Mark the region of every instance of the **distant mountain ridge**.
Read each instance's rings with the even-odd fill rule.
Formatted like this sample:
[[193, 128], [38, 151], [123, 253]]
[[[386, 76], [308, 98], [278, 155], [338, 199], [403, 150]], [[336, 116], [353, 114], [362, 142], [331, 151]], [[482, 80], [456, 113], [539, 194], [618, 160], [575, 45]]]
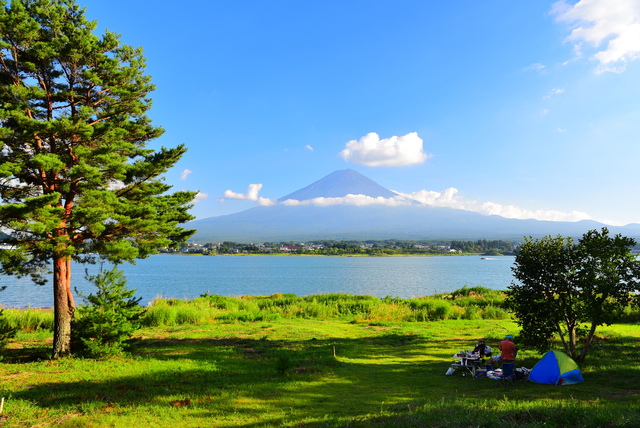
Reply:
[[[456, 209], [417, 204], [390, 206], [379, 204], [361, 206], [341, 204], [325, 206], [317, 206], [312, 203], [290, 206], [280, 203], [275, 205], [257, 207], [233, 214], [196, 220], [185, 225], [198, 230], [192, 239], [197, 242], [259, 242], [304, 241], [325, 239], [342, 240], [392, 239], [415, 240], [444, 240], [489, 239], [522, 240], [526, 236], [539, 237], [547, 235], [558, 235], [578, 237], [589, 230], [607, 227], [613, 232], [636, 238], [640, 236], [640, 225], [634, 224], [623, 227], [616, 227], [593, 221], [565, 222], [513, 219]], [[349, 194], [388, 198], [397, 197], [397, 193], [387, 189], [354, 170], [343, 170], [335, 172], [312, 184], [279, 199], [280, 202], [292, 199], [307, 201], [318, 198], [340, 198]]]

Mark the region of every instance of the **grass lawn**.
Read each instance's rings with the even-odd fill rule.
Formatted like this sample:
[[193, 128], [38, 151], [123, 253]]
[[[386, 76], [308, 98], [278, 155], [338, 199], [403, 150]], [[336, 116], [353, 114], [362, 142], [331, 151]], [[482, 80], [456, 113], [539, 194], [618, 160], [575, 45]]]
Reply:
[[[597, 427], [640, 426], [640, 326], [626, 324], [600, 328], [598, 340], [581, 369], [586, 383], [556, 387], [524, 381], [505, 388], [496, 380], [444, 375], [458, 350], [472, 348], [478, 338], [487, 338], [494, 348], [507, 331], [517, 334], [516, 325], [508, 321], [465, 321], [352, 323], [336, 320], [283, 319], [271, 322], [236, 322], [191, 326], [147, 328], [138, 332], [130, 356], [103, 360], [66, 359], [48, 362], [50, 339], [47, 335], [23, 333], [2, 352], [0, 397], [5, 399], [0, 425], [8, 427], [135, 427], [139, 426], [176, 427], [241, 427], [300, 426], [319, 427], [438, 426], [446, 427], [495, 426]], [[541, 355], [522, 350], [517, 366], [533, 367]]]

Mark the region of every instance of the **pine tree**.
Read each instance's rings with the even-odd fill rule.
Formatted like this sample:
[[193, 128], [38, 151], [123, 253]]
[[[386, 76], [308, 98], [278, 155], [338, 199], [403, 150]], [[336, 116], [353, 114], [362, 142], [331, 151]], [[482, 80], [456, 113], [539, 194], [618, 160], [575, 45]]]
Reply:
[[145, 62], [141, 49], [121, 44], [118, 35], [107, 31], [100, 37], [93, 34], [97, 24], [85, 18], [85, 11], [72, 0], [14, 0], [9, 4], [0, 0], [0, 199], [0, 228], [9, 235], [13, 250], [0, 252], [1, 273], [31, 276], [36, 283], [46, 283], [45, 273], [52, 265], [55, 321], [52, 358], [59, 358], [71, 353], [71, 329], [75, 305], [71, 289], [71, 260], [86, 261], [89, 254], [98, 254], [112, 262], [132, 261], [153, 253], [159, 248], [185, 241], [194, 232], [177, 226], [193, 218], [187, 212], [196, 193], [184, 191], [167, 193], [170, 189], [161, 176], [178, 161], [185, 151], [185, 146], [154, 151], [147, 147], [148, 142], [160, 136], [164, 130], [153, 125], [145, 113], [152, 107], [149, 95], [154, 88], [150, 78], [144, 74]]
[[[86, 295], [77, 291], [78, 295], [84, 299], [85, 304], [78, 307], [78, 318], [75, 325], [73, 342], [79, 347], [83, 354], [97, 357], [120, 354], [124, 349], [124, 342], [130, 338], [136, 330], [140, 328], [140, 319], [146, 310], [139, 303], [141, 299], [135, 297], [136, 290], [131, 290], [126, 287], [127, 281], [122, 272], [116, 266], [110, 270], [102, 271], [96, 275], [86, 274], [86, 279], [97, 288], [96, 292]], [[74, 353], [79, 350], [74, 348]]]

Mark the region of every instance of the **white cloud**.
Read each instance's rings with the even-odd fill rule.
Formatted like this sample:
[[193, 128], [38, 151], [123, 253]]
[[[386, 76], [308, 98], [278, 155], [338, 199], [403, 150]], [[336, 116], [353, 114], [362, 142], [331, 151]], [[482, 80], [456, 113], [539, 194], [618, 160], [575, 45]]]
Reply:
[[263, 186], [262, 184], [253, 183], [248, 186], [246, 193], [238, 193], [231, 190], [226, 190], [223, 196], [220, 200], [220, 202], [224, 202], [225, 199], [231, 199], [242, 200], [257, 201], [259, 205], [266, 206], [272, 205], [277, 202], [268, 198], [260, 197], [259, 193]]
[[277, 200], [269, 199], [270, 198], [259, 197], [257, 201], [260, 206], [271, 206], [277, 204]]
[[541, 109], [539, 113], [540, 115], [541, 116], [545, 116], [549, 114], [549, 110], [547, 109], [542, 109], [542, 111]]
[[302, 201], [293, 199], [286, 200], [280, 203], [286, 206], [302, 206], [306, 205], [319, 206], [329, 206], [342, 204], [359, 206], [376, 205], [397, 206], [414, 204], [416, 201], [423, 205], [459, 209], [487, 215], [498, 215], [506, 218], [548, 220], [553, 221], [578, 221], [592, 218], [584, 212], [574, 211], [568, 213], [554, 210], [529, 210], [510, 205], [503, 205], [493, 202], [479, 202], [461, 197], [457, 188], [448, 188], [441, 192], [425, 190], [407, 194], [398, 192], [398, 196], [390, 198], [377, 197], [377, 198], [361, 195], [350, 194], [343, 197], [323, 198], [316, 198]]
[[230, 190], [225, 190], [223, 198], [228, 199], [250, 200], [254, 201], [258, 201], [258, 195], [263, 185], [261, 184], [249, 184], [248, 188], [246, 193], [237, 193]]
[[188, 169], [186, 169], [182, 171], [180, 178], [182, 180], [186, 180], [188, 176], [188, 175], [192, 173], [192, 171]]
[[456, 199], [455, 196], [459, 191], [455, 188], [449, 188], [441, 192], [423, 190], [408, 194], [399, 193], [402, 195], [427, 205], [446, 207], [465, 209], [465, 208], [461, 201]]
[[378, 134], [372, 132], [366, 135], [359, 140], [352, 140], [346, 143], [346, 148], [338, 154], [346, 161], [373, 167], [384, 166], [404, 166], [423, 163], [429, 157], [423, 150], [423, 140], [414, 132], [401, 137], [395, 136], [385, 139], [380, 139]]
[[476, 212], [487, 215], [498, 215], [506, 218], [525, 219], [531, 219], [555, 221], [578, 221], [592, 218], [584, 212], [574, 211], [568, 213], [552, 210], [529, 210], [510, 205], [504, 205], [493, 202], [484, 202], [484, 203], [466, 199], [458, 196], [459, 191], [455, 188], [449, 188], [441, 192], [423, 190], [409, 194], [401, 194], [427, 205], [459, 209]]
[[259, 196], [258, 196], [261, 189], [263, 185], [261, 184], [250, 184], [248, 187], [248, 192], [247, 190], [246, 198], [249, 200], [258, 200]]
[[301, 200], [290, 199], [283, 201], [282, 204], [286, 206], [301, 206], [306, 205], [321, 206], [344, 205], [366, 206], [367, 205], [381, 205], [392, 206], [407, 205], [413, 203], [402, 196], [398, 196], [389, 198], [379, 197], [372, 197], [359, 194], [357, 195], [349, 194], [343, 197], [322, 197], [305, 200], [299, 201]]
[[578, 211], [564, 212], [552, 210], [529, 210], [511, 205], [503, 205], [492, 202], [486, 202], [479, 205], [475, 211], [488, 215], [497, 215], [508, 218], [545, 220], [552, 221], [570, 221], [572, 222], [592, 219], [588, 214]]
[[566, 91], [563, 89], [555, 88], [551, 90], [546, 94], [546, 95], [541, 98], [545, 99], [549, 99], [554, 95], [558, 95], [563, 93]]
[[545, 99], [549, 99], [554, 95], [558, 95], [563, 93], [566, 91], [563, 89], [555, 88], [551, 90], [546, 94], [546, 95], [541, 98]]
[[311, 145], [307, 145], [306, 144], [305, 149], [312, 151], [314, 151], [314, 149]]
[[207, 194], [202, 192], [198, 192], [195, 197], [193, 201], [193, 203], [197, 203], [201, 202], [206, 199], [208, 199], [209, 195]]
[[551, 13], [561, 22], [567, 22], [572, 28], [571, 34], [566, 39], [575, 42], [574, 50], [580, 55], [584, 48], [583, 41], [591, 45], [598, 51], [591, 57], [599, 62], [598, 72], [610, 71], [619, 73], [624, 71], [626, 63], [640, 57], [640, 3], [636, 0], [581, 0], [574, 4], [569, 4], [566, 0], [562, 0], [553, 4]]
[[524, 68], [523, 71], [542, 71], [546, 68], [543, 64], [539, 63], [535, 63], [531, 65]]
[[[475, 212], [487, 215], [498, 215], [506, 218], [543, 220], [554, 221], [576, 221], [594, 219], [587, 214], [579, 211], [565, 212], [553, 210], [530, 210], [510, 205], [504, 205], [493, 202], [480, 202], [461, 197], [457, 188], [448, 188], [441, 192], [426, 190], [410, 193], [394, 192], [398, 195], [389, 198], [379, 197], [372, 197], [360, 194], [349, 194], [343, 197], [322, 197], [306, 200], [289, 199], [281, 202], [258, 196], [263, 184], [250, 184], [246, 193], [237, 193], [230, 190], [225, 191], [223, 198], [218, 201], [222, 202], [226, 199], [234, 199], [254, 201], [263, 206], [270, 206], [280, 204], [287, 206], [317, 206], [350, 205], [358, 206], [379, 205], [391, 206], [414, 205], [419, 204], [440, 207], [452, 208]], [[206, 198], [206, 194], [202, 197], [198, 194], [197, 198]]]

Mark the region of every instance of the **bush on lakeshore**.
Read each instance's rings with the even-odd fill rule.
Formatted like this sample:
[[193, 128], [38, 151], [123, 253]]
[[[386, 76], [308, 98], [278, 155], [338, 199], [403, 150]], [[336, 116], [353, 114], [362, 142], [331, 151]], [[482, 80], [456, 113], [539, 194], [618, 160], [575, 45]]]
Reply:
[[444, 299], [432, 298], [422, 298], [418, 299], [412, 299], [406, 303], [408, 304], [414, 314], [415, 321], [433, 321], [450, 319], [454, 319], [458, 318], [455, 314], [452, 303]]
[[[149, 326], [168, 325], [195, 324], [216, 320], [225, 321], [266, 321], [283, 318], [329, 319], [334, 318], [349, 319], [356, 322], [375, 321], [397, 321], [420, 322], [454, 319], [478, 319], [495, 316], [499, 319], [509, 318], [508, 312], [500, 307], [503, 298], [502, 293], [480, 287], [473, 287], [445, 295], [407, 299], [387, 297], [381, 299], [373, 296], [340, 294], [312, 295], [303, 297], [291, 294], [276, 294], [268, 296], [252, 296], [230, 297], [206, 294], [191, 301], [185, 301], [173, 299], [163, 300], [155, 300], [145, 316], [144, 324]], [[493, 301], [498, 301], [498, 305], [482, 304], [481, 293], [490, 295]], [[191, 310], [183, 309], [190, 306]]]
[[477, 305], [468, 305], [465, 309], [462, 319], [469, 320], [477, 320], [482, 319], [482, 312], [481, 308]]
[[483, 308], [482, 311], [481, 318], [484, 319], [505, 320], [511, 318], [511, 314], [505, 309], [501, 307], [489, 305]]
[[[217, 320], [225, 322], [256, 321], [267, 321], [289, 318], [325, 319], [340, 318], [362, 322], [378, 321], [423, 322], [456, 319], [510, 319], [511, 315], [504, 305], [504, 292], [481, 287], [464, 287], [454, 292], [406, 299], [389, 296], [382, 298], [366, 295], [353, 295], [336, 293], [305, 296], [278, 293], [266, 296], [246, 296], [234, 297], [206, 294], [191, 300], [155, 298], [149, 305], [140, 321], [142, 325], [147, 327], [203, 324]], [[24, 331], [52, 330], [53, 326], [53, 314], [52, 310], [30, 309], [6, 309], [4, 314], [10, 325]], [[621, 322], [637, 322], [640, 318], [640, 309], [634, 306], [626, 308], [622, 316]]]
[[[366, 295], [332, 294], [301, 296], [280, 293], [264, 296], [247, 296], [233, 297], [205, 294], [192, 300], [168, 299], [157, 298], [151, 304], [142, 320], [143, 325], [148, 326], [199, 324], [218, 320], [227, 322], [242, 321], [266, 321], [288, 318], [326, 319], [339, 318], [361, 322], [380, 321], [421, 322], [462, 319], [466, 320], [487, 319], [511, 320], [512, 316], [504, 304], [505, 292], [482, 287], [464, 287], [453, 292], [407, 299], [387, 296], [382, 298]], [[640, 309], [636, 306], [629, 306], [622, 315], [621, 322], [637, 322], [640, 318]], [[52, 325], [52, 314], [50, 320], [48, 326]]]
[[504, 291], [495, 290], [480, 286], [470, 287], [465, 286], [462, 288], [449, 293], [445, 293], [436, 295], [433, 297], [449, 300], [455, 302], [456, 305], [466, 307], [471, 305], [480, 306], [487, 306], [491, 305], [495, 306], [504, 307], [504, 304], [506, 295]]
[[239, 304], [238, 299], [224, 296], [216, 295], [211, 295], [207, 293], [194, 300], [196, 302], [202, 302], [212, 308], [227, 311], [235, 311], [239, 309]]
[[483, 298], [483, 296], [491, 296], [502, 293], [501, 292], [485, 287], [479, 286], [469, 287], [465, 285], [463, 288], [454, 291], [450, 294], [453, 298], [462, 297], [460, 296]]
[[640, 294], [635, 294], [633, 299], [632, 304], [624, 308], [624, 309], [620, 315], [620, 322], [629, 323], [636, 323], [640, 322]]

